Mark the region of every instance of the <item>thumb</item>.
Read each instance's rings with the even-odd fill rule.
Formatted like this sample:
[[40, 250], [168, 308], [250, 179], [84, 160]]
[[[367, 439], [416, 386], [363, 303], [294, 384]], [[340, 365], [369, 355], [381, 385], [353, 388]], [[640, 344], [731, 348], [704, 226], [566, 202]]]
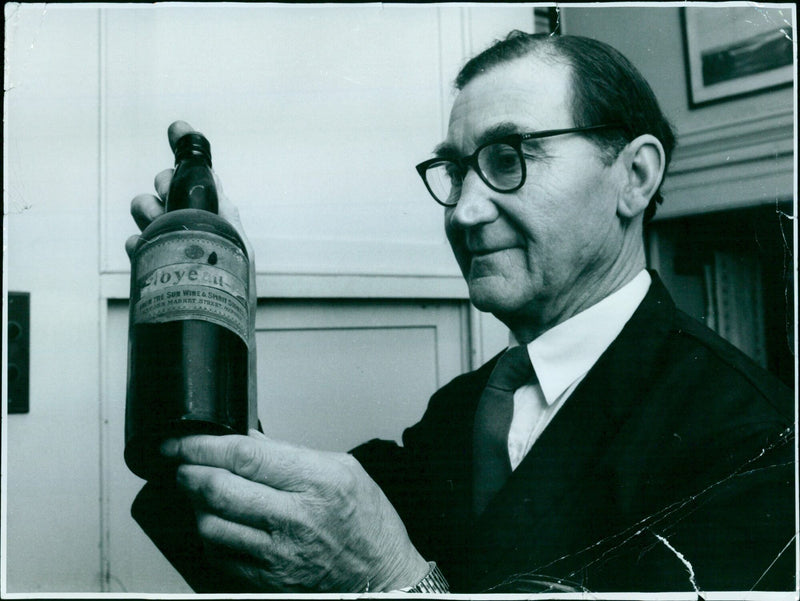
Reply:
[[256, 429], [249, 429], [248, 434], [249, 437], [255, 438], [259, 440], [268, 440], [268, 437], [262, 432]]
[[252, 266], [254, 262], [254, 249], [247, 235], [243, 226], [238, 208], [227, 196], [223, 189], [221, 180], [215, 171], [214, 178], [217, 190], [218, 204], [218, 214], [232, 225], [244, 242]]
[[168, 440], [161, 447], [162, 454], [184, 463], [222, 468], [249, 480], [282, 490], [298, 491], [306, 488], [309, 477], [313, 477], [319, 470], [324, 453], [271, 439], [261, 434], [257, 437], [251, 436], [231, 435], [218, 436], [198, 435]]
[[168, 138], [170, 146], [174, 154], [177, 141], [185, 134], [194, 132], [196, 131], [191, 125], [186, 122], [181, 120], [176, 120], [168, 128]]

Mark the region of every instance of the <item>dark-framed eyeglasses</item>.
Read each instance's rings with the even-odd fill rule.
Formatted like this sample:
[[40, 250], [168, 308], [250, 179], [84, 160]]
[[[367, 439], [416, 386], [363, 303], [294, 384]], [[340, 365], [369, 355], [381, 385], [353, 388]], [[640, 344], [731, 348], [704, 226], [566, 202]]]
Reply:
[[429, 192], [438, 203], [446, 207], [454, 207], [460, 198], [462, 184], [469, 168], [473, 168], [483, 182], [492, 190], [502, 193], [514, 192], [522, 187], [526, 180], [526, 162], [522, 147], [524, 141], [573, 133], [578, 133], [623, 127], [619, 124], [603, 124], [592, 126], [549, 130], [527, 133], [514, 133], [490, 141], [478, 147], [472, 155], [460, 158], [435, 158], [424, 161], [415, 167]]

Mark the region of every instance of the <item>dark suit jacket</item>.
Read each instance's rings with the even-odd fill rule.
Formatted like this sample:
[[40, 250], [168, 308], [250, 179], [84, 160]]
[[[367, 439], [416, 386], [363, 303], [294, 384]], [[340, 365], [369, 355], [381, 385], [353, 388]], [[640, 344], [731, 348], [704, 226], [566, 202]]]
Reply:
[[678, 310], [654, 273], [652, 286], [630, 321], [570, 397], [504, 487], [477, 521], [470, 516], [472, 423], [478, 399], [496, 359], [474, 372], [458, 377], [434, 395], [421, 421], [403, 433], [403, 446], [375, 439], [352, 451], [397, 509], [415, 544], [426, 559], [437, 561], [456, 592], [512, 592], [571, 589], [599, 591], [794, 590], [795, 582], [794, 452], [793, 393], [708, 329]]

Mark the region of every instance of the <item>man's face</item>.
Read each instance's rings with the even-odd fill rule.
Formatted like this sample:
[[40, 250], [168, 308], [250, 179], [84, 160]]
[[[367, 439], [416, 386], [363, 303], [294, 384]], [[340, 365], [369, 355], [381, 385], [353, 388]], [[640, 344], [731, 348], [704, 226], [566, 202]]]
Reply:
[[[600, 149], [578, 133], [524, 142], [527, 176], [524, 186], [511, 194], [494, 192], [470, 169], [465, 177], [458, 205], [445, 210], [446, 233], [468, 285], [472, 302], [478, 309], [492, 312], [514, 330], [518, 325], [540, 330], [553, 326], [600, 299], [594, 298], [609, 280], [609, 270], [621, 251], [622, 231], [616, 213], [620, 170], [603, 165]], [[570, 109], [570, 69], [560, 62], [545, 62], [535, 57], [527, 57], [496, 67], [472, 80], [459, 94], [452, 109], [445, 146], [463, 156], [471, 155], [480, 144], [505, 133], [520, 133], [574, 127]]]

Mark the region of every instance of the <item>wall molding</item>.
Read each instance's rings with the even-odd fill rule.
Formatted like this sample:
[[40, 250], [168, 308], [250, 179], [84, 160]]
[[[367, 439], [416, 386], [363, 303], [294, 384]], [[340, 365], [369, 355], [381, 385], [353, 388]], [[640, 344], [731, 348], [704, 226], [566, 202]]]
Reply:
[[679, 141], [663, 188], [666, 200], [657, 213], [658, 219], [776, 202], [792, 198], [794, 192], [795, 148], [795, 127], [793, 110], [787, 110], [715, 126], [679, 135]]
[[775, 152], [791, 153], [793, 149], [793, 112], [788, 110], [768, 115], [751, 118], [707, 128], [679, 135], [678, 143], [670, 170], [670, 175], [678, 175], [686, 172], [725, 164], [733, 160], [738, 162], [767, 157]]
[[[325, 298], [402, 299], [438, 299], [467, 300], [469, 296], [465, 281], [460, 275], [452, 276], [408, 276], [386, 275], [322, 274], [280, 274], [258, 273], [256, 277], [256, 285], [260, 299], [321, 299]], [[130, 276], [128, 272], [104, 273], [100, 278], [100, 297], [107, 300], [125, 300], [129, 298]]]

